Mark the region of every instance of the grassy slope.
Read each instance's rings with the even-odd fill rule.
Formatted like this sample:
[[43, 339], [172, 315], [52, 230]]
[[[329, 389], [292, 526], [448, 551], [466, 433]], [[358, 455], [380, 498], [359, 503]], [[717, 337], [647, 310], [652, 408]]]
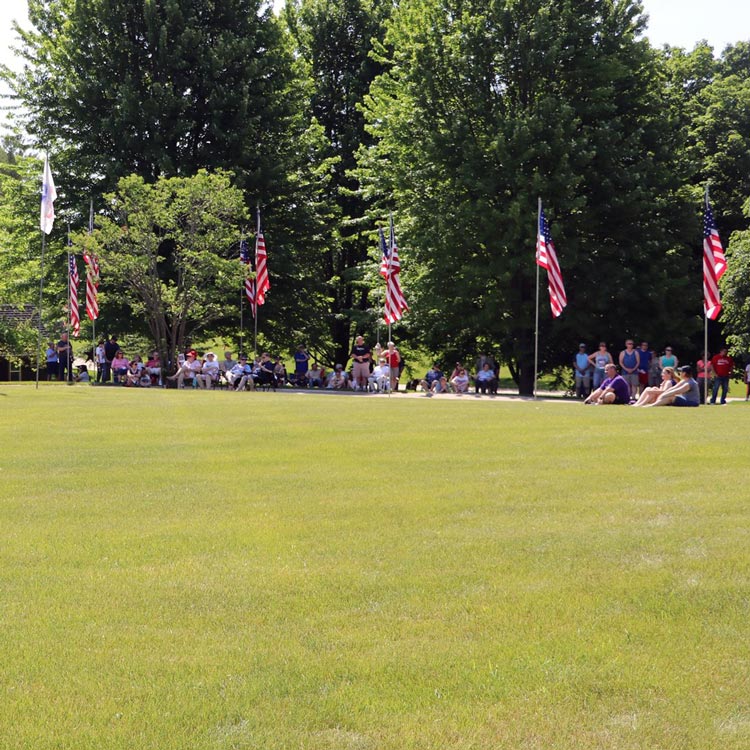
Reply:
[[593, 409], [577, 405], [223, 393], [139, 391], [53, 386], [39, 390], [12, 386], [1, 391], [3, 450], [0, 459], [0, 748], [436, 748], [743, 748], [750, 744], [750, 616], [745, 436], [748, 411], [744, 404], [693, 410]]

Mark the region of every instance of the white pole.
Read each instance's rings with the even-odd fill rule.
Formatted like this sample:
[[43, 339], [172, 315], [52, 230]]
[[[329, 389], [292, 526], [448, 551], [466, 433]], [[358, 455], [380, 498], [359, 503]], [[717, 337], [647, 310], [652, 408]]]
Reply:
[[40, 264], [40, 279], [39, 308], [38, 313], [39, 317], [38, 332], [37, 357], [36, 378], [36, 383], [35, 388], [38, 389], [39, 385], [39, 379], [40, 363], [42, 340], [42, 311], [43, 297], [44, 275], [44, 261], [46, 242], [46, 235], [42, 230], [42, 244]]
[[[535, 321], [535, 335], [534, 358], [534, 371], [533, 394], [535, 400], [537, 396], [538, 352], [539, 334], [539, 293], [540, 269], [536, 255], [537, 249], [535, 252], [536, 274], [536, 298]], [[538, 197], [538, 204], [537, 234], [534, 242], [538, 242], [540, 227], [542, 204], [541, 197]]]

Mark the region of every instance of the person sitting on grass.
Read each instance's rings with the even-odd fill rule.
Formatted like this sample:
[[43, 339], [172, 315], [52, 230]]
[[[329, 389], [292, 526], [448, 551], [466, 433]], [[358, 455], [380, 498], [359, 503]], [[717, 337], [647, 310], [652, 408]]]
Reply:
[[325, 377], [325, 370], [315, 361], [314, 361], [308, 371], [307, 376], [307, 383], [309, 388], [321, 388], [323, 385]]
[[584, 400], [583, 404], [606, 405], [611, 405], [628, 404], [630, 400], [630, 386], [622, 376], [617, 373], [617, 369], [614, 364], [610, 363], [605, 366], [605, 379], [598, 388], [594, 391]]
[[327, 389], [336, 390], [346, 390], [348, 387], [348, 381], [347, 374], [345, 373], [341, 364], [336, 364], [334, 370], [328, 378]]
[[469, 381], [469, 376], [464, 367], [458, 367], [455, 375], [450, 379], [450, 384], [457, 395], [468, 393]]
[[633, 406], [641, 407], [654, 402], [664, 392], [676, 384], [674, 369], [670, 367], [662, 369], [662, 382], [660, 386], [656, 387], [649, 387], [645, 389]]
[[498, 383], [496, 375], [489, 362], [485, 362], [477, 373], [475, 378], [476, 394], [485, 394], [496, 395], [497, 391]]
[[420, 385], [427, 396], [431, 396], [436, 393], [442, 393], [447, 391], [447, 382], [443, 373], [439, 368], [438, 364], [433, 364], [432, 368], [427, 371], [424, 379], [420, 381]]
[[700, 400], [699, 385], [693, 377], [692, 367], [688, 366], [680, 367], [681, 381], [661, 394], [654, 403], [647, 405], [647, 407], [665, 406], [696, 407], [700, 405]]
[[136, 358], [134, 358], [127, 369], [124, 380], [124, 385], [128, 387], [136, 387], [140, 385], [140, 370], [139, 363]]

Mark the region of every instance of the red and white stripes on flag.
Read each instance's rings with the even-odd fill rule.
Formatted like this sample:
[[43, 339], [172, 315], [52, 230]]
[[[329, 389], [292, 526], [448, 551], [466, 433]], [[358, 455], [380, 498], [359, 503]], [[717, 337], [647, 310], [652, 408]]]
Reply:
[[550, 298], [550, 304], [553, 317], [559, 317], [567, 304], [567, 300], [559, 264], [554, 246], [544, 212], [540, 204], [536, 252], [536, 261], [537, 265], [547, 270], [548, 278], [548, 287]]
[[263, 305], [265, 302], [265, 294], [270, 288], [270, 284], [267, 263], [267, 254], [265, 240], [260, 224], [260, 214], [258, 211], [258, 226], [256, 238], [255, 257], [255, 267], [256, 271], [255, 284], [255, 301], [257, 305]]
[[78, 337], [80, 330], [80, 320], [78, 304], [78, 293], [79, 279], [75, 255], [69, 253], [68, 257], [69, 261], [69, 299], [70, 321], [71, 330], [73, 336]]
[[256, 313], [255, 298], [255, 279], [251, 277], [252, 271], [252, 266], [247, 241], [243, 238], [240, 242], [240, 260], [246, 267], [246, 275], [244, 284], [245, 294], [250, 304], [252, 314], [254, 318]]
[[88, 317], [92, 322], [97, 319], [99, 315], [98, 300], [98, 289], [100, 277], [98, 259], [95, 255], [91, 255], [84, 253], [83, 258], [86, 268], [86, 312]]
[[409, 309], [401, 288], [399, 276], [400, 272], [400, 263], [394, 228], [393, 217], [390, 218], [390, 238], [387, 246], [382, 228], [378, 230], [381, 249], [381, 259], [380, 274], [386, 279], [386, 289], [384, 313], [384, 320], [389, 325], [401, 319], [404, 311]]
[[720, 295], [718, 283], [727, 269], [726, 259], [723, 250], [708, 197], [706, 199], [703, 227], [704, 238], [703, 243], [703, 269], [704, 309], [707, 319], [716, 320], [721, 311]]

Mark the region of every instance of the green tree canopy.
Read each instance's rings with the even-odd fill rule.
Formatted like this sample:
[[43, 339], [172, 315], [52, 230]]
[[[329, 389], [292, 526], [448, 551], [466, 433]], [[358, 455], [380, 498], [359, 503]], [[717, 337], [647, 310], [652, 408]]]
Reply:
[[248, 218], [241, 191], [232, 186], [228, 173], [199, 171], [194, 177], [159, 178], [155, 183], [148, 183], [139, 175], [120, 178], [117, 192], [108, 196], [109, 214], [98, 219], [98, 228], [91, 234], [76, 234], [75, 245], [99, 256], [103, 288], [116, 291], [128, 304], [134, 317], [145, 319], [164, 363], [176, 361], [175, 352], [183, 349], [186, 342], [225, 314], [226, 305], [237, 296], [245, 272], [237, 258], [238, 227]]
[[[390, 69], [375, 81], [367, 105], [370, 130], [378, 144], [361, 152], [361, 165], [372, 191], [383, 199], [395, 195], [401, 222], [405, 285], [411, 285], [414, 320], [422, 337], [433, 350], [469, 353], [487, 345], [498, 347], [526, 393], [533, 383], [534, 249], [538, 195], [545, 199], [568, 293], [569, 307], [554, 325], [543, 308], [542, 363], [548, 367], [569, 362], [571, 342], [604, 339], [618, 345], [624, 336], [667, 337], [685, 329], [688, 266], [684, 246], [675, 229], [676, 182], [671, 168], [673, 136], [663, 112], [662, 70], [658, 56], [640, 36], [644, 26], [639, 3], [622, 0], [554, 2], [404, 0], [389, 27], [387, 41], [392, 53], [380, 50]], [[700, 268], [696, 266], [696, 303], [699, 298]]]

